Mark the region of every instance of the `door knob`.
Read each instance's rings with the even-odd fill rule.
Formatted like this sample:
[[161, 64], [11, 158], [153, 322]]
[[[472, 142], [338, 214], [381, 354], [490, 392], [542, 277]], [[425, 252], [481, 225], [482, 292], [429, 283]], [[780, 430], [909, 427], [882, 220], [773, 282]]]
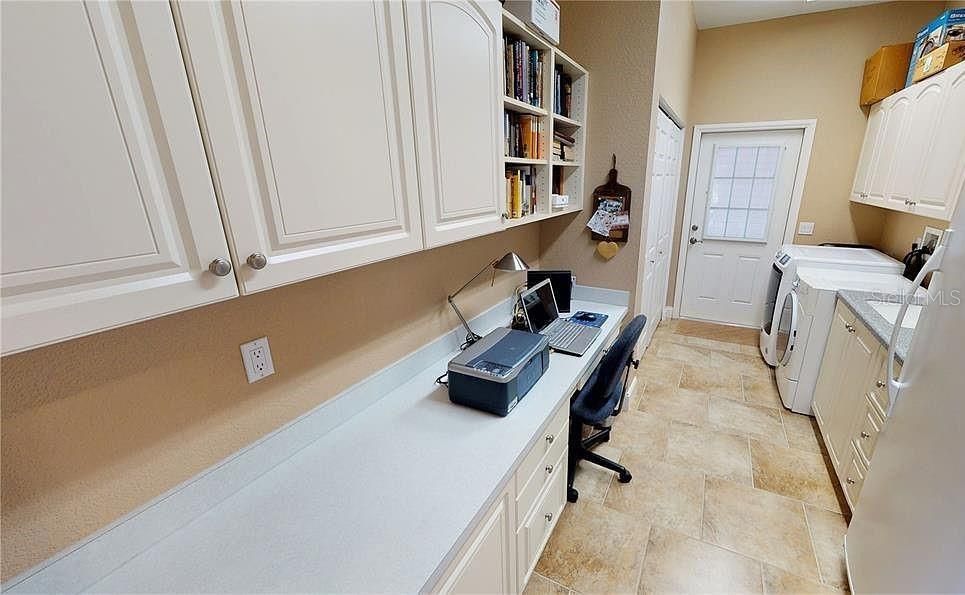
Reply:
[[216, 258], [208, 265], [208, 271], [217, 276], [222, 277], [227, 275], [231, 272], [232, 268], [230, 261], [222, 258]]
[[697, 231], [699, 228], [699, 226], [695, 224], [691, 226], [691, 230], [693, 231]]
[[247, 259], [246, 262], [252, 269], [259, 270], [264, 268], [267, 264], [267, 259], [265, 255], [261, 253], [251, 253]]
[[692, 245], [702, 244], [704, 242], [701, 240], [696, 239], [698, 238], [693, 237], [689, 238], [689, 243]]

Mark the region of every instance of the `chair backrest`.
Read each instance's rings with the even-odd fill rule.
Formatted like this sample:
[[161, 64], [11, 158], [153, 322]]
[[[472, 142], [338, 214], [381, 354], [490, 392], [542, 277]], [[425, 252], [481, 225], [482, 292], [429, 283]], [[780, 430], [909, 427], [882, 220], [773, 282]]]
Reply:
[[623, 397], [624, 385], [624, 375], [631, 362], [634, 349], [648, 319], [643, 315], [638, 315], [631, 320], [611, 346], [571, 404], [571, 413], [586, 423], [599, 423], [613, 414]]

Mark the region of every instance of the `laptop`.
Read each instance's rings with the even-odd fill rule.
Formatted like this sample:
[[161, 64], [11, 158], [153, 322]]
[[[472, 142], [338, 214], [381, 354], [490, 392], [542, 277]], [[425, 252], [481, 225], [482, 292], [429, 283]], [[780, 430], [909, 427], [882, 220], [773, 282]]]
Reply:
[[546, 279], [519, 294], [525, 318], [530, 331], [547, 337], [550, 346], [554, 351], [579, 356], [584, 354], [600, 332], [600, 328], [591, 327], [560, 318], [550, 279]]

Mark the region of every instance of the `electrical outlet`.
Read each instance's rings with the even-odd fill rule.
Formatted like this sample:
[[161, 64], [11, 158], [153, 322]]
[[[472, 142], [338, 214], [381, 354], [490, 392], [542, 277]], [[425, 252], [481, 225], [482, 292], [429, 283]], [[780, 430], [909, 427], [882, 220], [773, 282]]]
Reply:
[[267, 336], [263, 337], [244, 344], [240, 346], [243, 361], [249, 384], [253, 383], [275, 373]]
[[815, 226], [815, 222], [800, 222], [798, 232], [799, 235], [813, 235]]

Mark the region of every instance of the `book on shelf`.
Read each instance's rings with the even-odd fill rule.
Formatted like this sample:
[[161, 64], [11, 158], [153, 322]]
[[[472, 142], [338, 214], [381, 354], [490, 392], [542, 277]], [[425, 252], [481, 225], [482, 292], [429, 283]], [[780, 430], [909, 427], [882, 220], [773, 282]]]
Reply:
[[545, 159], [545, 152], [543, 139], [544, 133], [544, 122], [536, 116], [504, 111], [504, 156], [511, 157], [537, 159]]
[[570, 117], [571, 113], [572, 84], [572, 78], [563, 71], [562, 67], [556, 66], [554, 74], [554, 112], [559, 115], [566, 117]]
[[535, 213], [537, 207], [536, 184], [535, 186], [536, 174], [535, 168], [531, 166], [507, 166], [505, 174], [506, 178], [506, 214], [511, 219], [517, 219]]
[[508, 96], [531, 105], [542, 107], [544, 94], [543, 83], [544, 53], [531, 47], [525, 42], [508, 35], [504, 35], [503, 40], [504, 58], [505, 92]]

